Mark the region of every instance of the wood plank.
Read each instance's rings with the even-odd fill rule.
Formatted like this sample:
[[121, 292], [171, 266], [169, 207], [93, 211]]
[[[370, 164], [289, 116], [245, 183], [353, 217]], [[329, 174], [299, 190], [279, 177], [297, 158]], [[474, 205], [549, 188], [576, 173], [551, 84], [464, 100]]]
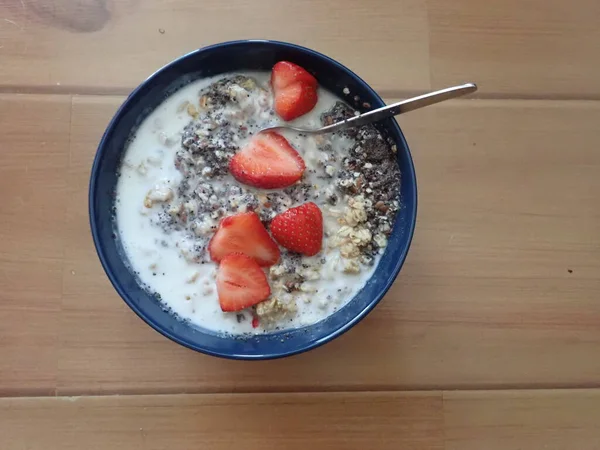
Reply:
[[89, 169], [100, 134], [121, 98], [75, 97], [71, 136], [68, 220], [57, 388], [61, 394], [112, 393], [394, 389], [449, 387], [564, 386], [591, 386], [600, 378], [600, 308], [600, 282], [597, 276], [600, 266], [600, 181], [596, 176], [600, 168], [600, 155], [596, 150], [599, 137], [600, 103], [593, 102], [490, 101], [484, 100], [459, 101], [410, 114], [400, 120], [414, 153], [419, 183], [420, 206], [417, 230], [408, 261], [392, 291], [368, 318], [343, 337], [315, 351], [284, 360], [252, 364], [217, 359], [193, 353], [160, 337], [134, 316], [112, 290], [97, 261], [89, 235], [86, 197]]
[[600, 390], [566, 390], [562, 391], [466, 392], [444, 392], [444, 418], [445, 450], [507, 450], [511, 449], [546, 450], [596, 449], [600, 447]]
[[125, 92], [130, 90], [161, 66], [183, 54], [209, 44], [236, 39], [263, 38], [294, 42], [323, 52], [354, 69], [378, 89], [428, 89], [429, 84], [427, 12], [423, 0], [376, 0], [367, 4], [361, 0], [306, 1], [280, 0], [232, 0], [226, 3], [216, 0], [186, 0], [166, 2], [162, 0], [116, 0], [111, 2], [55, 0], [24, 0], [0, 3], [0, 90], [53, 90], [61, 92]]
[[525, 2], [517, 0], [494, 0], [490, 1], [470, 0], [427, 0], [429, 19], [430, 41], [430, 59], [432, 83], [435, 87], [470, 81], [479, 83], [481, 95], [502, 95], [510, 97], [591, 98], [598, 99], [600, 90], [600, 65], [596, 56], [600, 51], [600, 3], [596, 0], [532, 0]]
[[234, 395], [191, 395], [60, 398], [0, 399], [0, 422], [3, 426], [0, 443], [4, 450], [27, 449], [31, 450], [118, 449], [136, 450], [208, 448], [212, 450], [231, 449], [233, 445], [243, 445], [245, 449], [283, 448], [287, 450], [322, 449], [363, 449], [367, 448], [388, 449], [434, 450], [443, 448], [441, 430], [442, 408], [441, 394], [384, 394]]
[[[87, 0], [73, 3], [66, 0], [24, 0], [0, 3], [0, 90], [51, 90], [61, 92], [124, 92], [130, 90], [156, 69], [177, 56], [207, 44], [246, 37], [261, 37], [296, 42], [324, 52], [353, 68], [377, 89], [385, 93], [427, 89], [471, 80], [479, 82], [483, 96], [597, 98], [600, 86], [600, 67], [593, 56], [600, 52], [600, 5], [595, 0], [576, 0], [572, 2], [537, 0], [523, 4], [517, 0], [485, 2], [474, 0], [445, 1], [441, 0], [378, 0], [367, 5], [360, 0], [310, 1], [301, 3], [290, 1], [264, 1], [234, 0], [225, 4], [216, 0], [200, 3], [190, 0], [176, 2], [119, 0], [108, 3]], [[295, 26], [289, 26], [291, 17]]]
[[242, 443], [248, 450], [268, 448], [305, 449], [375, 449], [518, 450], [593, 450], [600, 444], [600, 392], [596, 390], [536, 391], [466, 391], [421, 393], [413, 392], [285, 394], [227, 394], [33, 398], [0, 398], [1, 447], [6, 450], [27, 449], [31, 450], [112, 449], [185, 449], [194, 448], [227, 449]]
[[0, 282], [2, 289], [0, 296], [0, 396], [17, 392], [41, 395], [55, 392], [58, 326], [62, 289], [63, 230], [65, 214], [66, 169], [68, 165], [69, 151], [70, 98], [63, 96], [30, 96], [0, 95], [0, 190], [3, 196], [0, 212]]

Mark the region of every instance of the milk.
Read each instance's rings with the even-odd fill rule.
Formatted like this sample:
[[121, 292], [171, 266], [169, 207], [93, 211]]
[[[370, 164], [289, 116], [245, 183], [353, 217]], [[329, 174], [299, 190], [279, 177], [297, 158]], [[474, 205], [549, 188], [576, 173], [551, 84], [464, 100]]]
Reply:
[[[174, 165], [175, 150], [181, 146], [182, 129], [192, 120], [186, 109], [181, 107], [186, 101], [197, 104], [199, 91], [224, 76], [220, 76], [189, 83], [169, 97], [146, 118], [137, 130], [125, 152], [116, 191], [116, 226], [131, 270], [137, 274], [139, 281], [149, 292], [159, 294], [164, 306], [182, 319], [209, 330], [229, 334], [262, 333], [270, 331], [262, 327], [253, 329], [250, 320], [239, 321], [237, 313], [225, 313], [220, 310], [215, 283], [217, 264], [210, 261], [192, 262], [182, 256], [182, 250], [195, 243], [184, 230], [167, 232], [150, 222], [155, 219], [156, 209], [143, 206], [147, 193], [158, 186], [157, 195], [161, 195], [161, 189], [175, 188], [183, 177]], [[348, 302], [372, 275], [378, 261], [371, 267], [363, 266], [359, 274], [344, 274], [339, 268], [340, 251], [328, 249], [328, 236], [323, 241], [324, 253], [306, 260], [311, 262], [323, 260], [320, 280], [306, 281], [307, 290], [314, 292], [295, 294], [298, 313], [278, 326], [283, 329], [303, 327], [321, 321]], [[316, 186], [317, 192], [326, 189], [331, 183], [331, 179], [321, 179], [311, 172], [321, 157], [315, 138], [286, 132], [284, 135], [303, 157], [306, 164], [305, 180]], [[295, 120], [290, 124], [315, 128], [321, 125], [320, 115], [331, 108], [339, 98], [319, 87], [319, 99], [315, 108], [309, 113]], [[330, 205], [321, 197], [314, 200], [323, 211], [325, 232], [334, 232], [340, 227]], [[337, 171], [344, 154], [352, 143], [347, 137], [330, 136], [334, 150], [341, 156], [332, 165]], [[270, 73], [246, 73], [241, 74], [251, 76], [267, 89]], [[276, 115], [261, 118], [265, 124], [281, 124]], [[229, 175], [225, 180], [214, 181], [238, 183]]]

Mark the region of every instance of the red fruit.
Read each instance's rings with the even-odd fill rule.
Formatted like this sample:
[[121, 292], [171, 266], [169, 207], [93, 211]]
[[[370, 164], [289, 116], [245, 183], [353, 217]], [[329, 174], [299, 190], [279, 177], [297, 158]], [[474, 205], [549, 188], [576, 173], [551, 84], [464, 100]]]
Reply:
[[317, 86], [317, 80], [303, 68], [293, 63], [285, 61], [280, 61], [273, 66], [271, 77], [271, 83], [275, 92], [276, 91], [285, 88], [296, 82], [303, 82], [316, 88]]
[[220, 263], [227, 255], [234, 253], [240, 253], [252, 258], [261, 266], [269, 266], [274, 264], [279, 260], [280, 254], [279, 248], [270, 236], [255, 212], [247, 212], [224, 218], [220, 223], [217, 231], [209, 243], [208, 249], [212, 260]]
[[287, 121], [292, 120], [312, 110], [318, 101], [317, 90], [318, 84], [316, 79], [303, 68], [295, 64], [285, 61], [280, 61], [273, 68], [271, 78], [271, 82], [275, 97], [275, 110], [280, 117]]
[[260, 188], [269, 189], [282, 188], [292, 185], [301, 178], [305, 169], [305, 164], [302, 158], [283, 136], [274, 132], [267, 132], [258, 134], [231, 159], [229, 169], [233, 176], [241, 183]]
[[242, 254], [231, 254], [223, 258], [219, 267], [216, 278], [217, 291], [222, 311], [229, 312], [238, 311], [250, 307], [267, 299], [270, 294], [270, 288], [265, 274], [259, 265], [251, 258]]
[[317, 103], [318, 99], [316, 87], [303, 82], [297, 82], [285, 88], [275, 91], [275, 99], [274, 108], [278, 115], [284, 120], [289, 121], [301, 116], [312, 110]]
[[310, 202], [290, 209], [278, 215], [272, 220], [270, 229], [273, 236], [278, 243], [289, 250], [309, 256], [313, 256], [321, 250], [323, 234], [323, 221], [322, 214], [319, 208], [315, 203]]

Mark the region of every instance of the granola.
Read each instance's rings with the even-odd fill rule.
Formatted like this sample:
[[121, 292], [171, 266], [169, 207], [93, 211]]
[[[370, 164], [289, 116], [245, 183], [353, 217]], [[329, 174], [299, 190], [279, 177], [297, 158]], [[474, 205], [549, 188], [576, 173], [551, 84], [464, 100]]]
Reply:
[[[184, 87], [185, 95], [177, 94], [170, 114], [177, 115], [181, 129], [167, 127], [169, 116], [154, 114], [147, 120], [149, 132], [137, 132], [143, 139], [135, 139], [123, 162], [120, 183], [124, 186], [117, 201], [117, 216], [124, 245], [136, 272], [147, 286], [160, 294], [162, 300], [177, 314], [210, 328], [215, 321], [231, 332], [248, 331], [256, 318], [261, 326], [255, 332], [300, 326], [318, 321], [347, 302], [371, 274], [378, 257], [386, 247], [400, 204], [400, 175], [393, 144], [373, 126], [369, 125], [339, 133], [318, 136], [286, 135], [295, 148], [301, 149], [307, 168], [303, 179], [288, 188], [277, 190], [260, 190], [237, 183], [229, 172], [229, 162], [244, 143], [262, 128], [280, 123], [273, 111], [273, 101], [267, 76], [239, 74], [221, 77], [196, 89]], [[324, 240], [322, 250], [317, 256], [309, 257], [283, 250], [279, 263], [269, 268], [267, 273], [272, 295], [251, 309], [227, 316], [211, 306], [217, 294], [214, 289], [215, 266], [208, 253], [208, 244], [223, 217], [254, 210], [267, 228], [274, 217], [290, 208], [309, 201], [317, 203], [324, 215]], [[310, 126], [326, 125], [354, 115], [356, 111], [330, 94], [322, 92], [324, 108], [302, 118], [304, 124]], [[137, 204], [126, 195], [127, 189], [134, 192], [138, 185], [144, 187], [144, 193]], [[159, 149], [149, 149], [149, 133], [153, 135]], [[134, 264], [142, 256], [151, 262], [143, 266]], [[140, 228], [146, 229], [144, 233], [135, 235]]]

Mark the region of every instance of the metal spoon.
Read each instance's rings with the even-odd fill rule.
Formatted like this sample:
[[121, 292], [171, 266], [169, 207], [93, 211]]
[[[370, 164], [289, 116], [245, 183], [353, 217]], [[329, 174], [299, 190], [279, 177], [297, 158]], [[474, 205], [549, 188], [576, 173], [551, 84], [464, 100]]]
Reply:
[[343, 130], [348, 128], [360, 126], [379, 121], [386, 118], [391, 117], [427, 106], [475, 92], [477, 88], [476, 84], [472, 83], [468, 83], [463, 85], [447, 88], [422, 95], [389, 105], [352, 117], [336, 123], [315, 129], [310, 129], [286, 125], [280, 125], [266, 128], [261, 130], [261, 132], [291, 130], [301, 133], [312, 134], [321, 134], [334, 132]]

